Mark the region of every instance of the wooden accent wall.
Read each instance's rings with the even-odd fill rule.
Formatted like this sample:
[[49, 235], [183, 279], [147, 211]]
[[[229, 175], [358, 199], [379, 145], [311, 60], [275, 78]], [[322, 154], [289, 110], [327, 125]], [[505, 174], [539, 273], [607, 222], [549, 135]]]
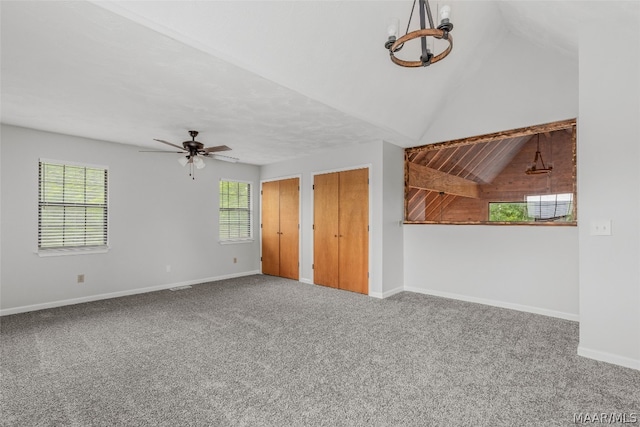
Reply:
[[[524, 129], [517, 130], [519, 134], [500, 133], [505, 139], [475, 137], [473, 143], [462, 140], [405, 150], [406, 166], [405, 218], [407, 222], [482, 223], [488, 222], [489, 202], [523, 202], [526, 195], [576, 193], [576, 159], [575, 120], [550, 124], [552, 130], [533, 134]], [[533, 163], [539, 135], [540, 148], [545, 164], [554, 166], [550, 174], [527, 175], [525, 171]], [[471, 194], [462, 194], [458, 188], [464, 180], [476, 182], [478, 191]], [[431, 177], [440, 177], [430, 169], [451, 174], [453, 178], [447, 181], [441, 178], [428, 182]]]

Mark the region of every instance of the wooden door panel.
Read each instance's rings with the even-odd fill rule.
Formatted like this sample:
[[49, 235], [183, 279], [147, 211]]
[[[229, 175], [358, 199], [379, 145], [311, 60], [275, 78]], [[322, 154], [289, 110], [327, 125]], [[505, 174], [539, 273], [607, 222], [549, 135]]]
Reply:
[[278, 276], [280, 272], [279, 226], [279, 184], [276, 180], [272, 182], [264, 182], [262, 185], [262, 270], [263, 274], [274, 275]]
[[299, 280], [299, 178], [293, 178], [280, 181], [279, 196], [280, 228], [280, 276], [282, 277]]
[[348, 171], [340, 172], [339, 187], [339, 198], [340, 202], [339, 217], [339, 233], [340, 237], [339, 256], [339, 288], [364, 294], [368, 294], [368, 246], [369, 242], [368, 229], [369, 220], [368, 215], [369, 211], [368, 196], [369, 192], [368, 185], [368, 169], [359, 169]]
[[315, 175], [314, 182], [314, 283], [337, 288], [339, 284], [338, 269], [338, 221], [339, 201], [338, 197], [339, 177], [338, 173]]

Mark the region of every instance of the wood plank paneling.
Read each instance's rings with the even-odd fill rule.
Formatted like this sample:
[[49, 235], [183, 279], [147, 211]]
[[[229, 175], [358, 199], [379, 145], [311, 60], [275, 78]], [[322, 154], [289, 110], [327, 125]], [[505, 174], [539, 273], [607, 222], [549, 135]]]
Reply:
[[476, 223], [488, 220], [488, 202], [523, 202], [526, 195], [568, 193], [575, 193], [575, 147], [572, 134], [564, 131], [556, 131], [546, 135], [540, 135], [540, 148], [546, 162], [554, 165], [552, 174], [528, 175], [524, 172], [534, 159], [538, 137], [533, 138], [527, 136], [485, 144], [485, 153], [476, 156], [468, 172], [471, 176], [477, 175], [490, 182], [481, 181], [479, 187], [480, 191], [478, 200], [450, 195], [441, 195], [436, 191], [426, 191], [424, 215], [419, 211], [419, 207], [414, 204], [408, 204], [413, 209], [407, 216], [408, 221], [441, 221], [449, 223]]
[[454, 140], [438, 144], [431, 144], [408, 148], [406, 150], [409, 155], [425, 150], [436, 150], [440, 149], [444, 146], [449, 147], [456, 147], [488, 142], [537, 134], [569, 129], [576, 125], [576, 119], [570, 119], [561, 121], [521, 128], [505, 131]]
[[478, 184], [472, 181], [434, 169], [425, 166], [409, 163], [409, 186], [426, 190], [440, 192], [478, 199], [480, 192]]
[[315, 175], [314, 180], [314, 283], [337, 288], [339, 284], [338, 268], [339, 250], [339, 240], [338, 236], [339, 230], [339, 173]]
[[339, 238], [340, 242], [339, 251], [339, 288], [364, 294], [368, 293], [368, 202], [368, 169], [358, 169], [349, 171], [340, 172], [339, 193]]

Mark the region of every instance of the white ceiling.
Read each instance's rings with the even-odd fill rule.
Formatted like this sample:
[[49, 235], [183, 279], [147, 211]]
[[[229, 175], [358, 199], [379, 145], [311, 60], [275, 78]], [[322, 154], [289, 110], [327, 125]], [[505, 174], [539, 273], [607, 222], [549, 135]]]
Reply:
[[[178, 143], [188, 138], [188, 129], [200, 130], [199, 140], [208, 146], [226, 144], [234, 150], [228, 153], [246, 163], [265, 164], [311, 154], [341, 146], [384, 140], [403, 146], [416, 145], [457, 83], [485, 61], [482, 54], [508, 35], [522, 38], [524, 43], [544, 45], [577, 59], [577, 19], [589, 10], [579, 1], [449, 1], [452, 7], [454, 50], [448, 58], [426, 69], [405, 69], [392, 64], [383, 46], [389, 19], [398, 16], [405, 27], [412, 1], [127, 1], [121, 2], [1, 1], [2, 123], [158, 149], [169, 148], [153, 141], [153, 137]], [[410, 45], [402, 53], [412, 60]], [[439, 5], [432, 0], [434, 13]]]

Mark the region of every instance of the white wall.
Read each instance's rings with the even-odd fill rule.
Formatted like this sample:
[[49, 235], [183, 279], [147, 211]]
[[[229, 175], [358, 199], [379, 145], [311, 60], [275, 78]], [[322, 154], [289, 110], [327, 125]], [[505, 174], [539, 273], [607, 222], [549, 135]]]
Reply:
[[[421, 142], [433, 142], [574, 117], [578, 117], [578, 199], [579, 227], [543, 228], [522, 227], [406, 226], [404, 236], [406, 289], [581, 320], [578, 354], [640, 370], [640, 187], [640, 34], [640, 3], [626, 2], [626, 14], [610, 15], [608, 2], [583, 2], [581, 7], [592, 8], [589, 19], [580, 23], [579, 63], [512, 39], [499, 48], [507, 55], [462, 84], [443, 109], [440, 117]], [[612, 220], [612, 236], [592, 236], [589, 229], [592, 220]], [[616, 28], [616, 43], [596, 32], [593, 28]], [[545, 273], [542, 283], [530, 273], [536, 269]], [[513, 282], [507, 287], [502, 280]]]
[[383, 151], [383, 258], [383, 282], [382, 286], [383, 298], [404, 289], [404, 245], [402, 223], [404, 219], [404, 149], [385, 142], [382, 147]]
[[[205, 169], [197, 170], [195, 182], [188, 177], [187, 170], [178, 164], [175, 155], [156, 153], [139, 153], [136, 147], [2, 125], [1, 166], [1, 236], [0, 308], [4, 314], [67, 303], [138, 292], [144, 289], [204, 281], [210, 279], [256, 272], [259, 268], [259, 242], [221, 246], [218, 242], [218, 183], [220, 178], [250, 180], [257, 188], [259, 181], [259, 168], [255, 166], [234, 164], [211, 160]], [[38, 158], [104, 165], [109, 166], [109, 239], [111, 248], [108, 253], [66, 256], [40, 257], [36, 254], [37, 240]], [[77, 274], [85, 274], [85, 284], [77, 284]], [[258, 193], [254, 192], [256, 214]], [[171, 265], [171, 272], [166, 272], [166, 265]]]
[[[578, 320], [578, 232], [576, 227], [406, 225], [404, 229], [405, 287], [410, 290], [528, 311], [574, 320]], [[425, 134], [421, 143], [436, 142], [578, 117], [578, 65], [575, 60], [541, 48], [515, 36], [509, 36], [497, 45], [474, 74], [461, 81], [459, 87], [451, 93], [438, 118]]]
[[[261, 172], [261, 179], [267, 180], [301, 174], [301, 255], [300, 281], [313, 284], [313, 192], [312, 187], [314, 174], [330, 171], [351, 169], [365, 166], [370, 168], [370, 250], [369, 254], [370, 266], [369, 296], [382, 297], [398, 291], [403, 284], [401, 259], [402, 253], [402, 229], [397, 225], [402, 219], [403, 181], [403, 150], [399, 147], [380, 141], [333, 151], [312, 156], [263, 166]], [[390, 178], [388, 184], [384, 177]], [[382, 208], [388, 204], [390, 208]]]
[[[579, 235], [580, 311], [581, 315], [579, 354], [589, 357], [640, 369], [640, 123], [640, 3], [628, 2], [628, 13], [623, 16], [610, 15], [606, 2], [588, 3], [594, 10], [594, 22], [582, 22], [580, 38], [580, 111], [578, 123], [578, 176], [579, 192], [578, 205], [582, 224]], [[612, 236], [592, 236], [589, 231], [591, 220], [612, 220]], [[614, 43], [593, 31], [594, 28], [618, 28]]]
[[464, 225], [405, 225], [405, 289], [412, 291], [493, 305], [573, 320], [578, 320], [578, 276], [577, 227], [492, 226]]
[[575, 59], [563, 56], [550, 49], [544, 49], [513, 35], [509, 35], [481, 60], [481, 66], [471, 64], [476, 71], [472, 75], [462, 79], [449, 96], [436, 119], [424, 134], [420, 144], [439, 142], [578, 117], [578, 64]]

